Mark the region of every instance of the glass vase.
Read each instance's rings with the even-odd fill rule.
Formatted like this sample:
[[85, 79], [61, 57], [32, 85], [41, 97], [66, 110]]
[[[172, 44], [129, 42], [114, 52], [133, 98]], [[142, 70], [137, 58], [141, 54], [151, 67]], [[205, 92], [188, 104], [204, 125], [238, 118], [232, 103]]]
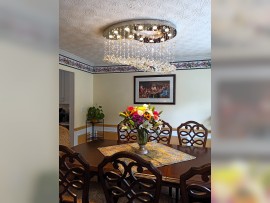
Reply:
[[142, 154], [147, 154], [148, 152], [148, 151], [145, 146], [148, 141], [148, 134], [146, 130], [144, 129], [138, 129], [137, 132], [137, 141], [139, 146], [139, 150], [138, 148], [137, 153]]

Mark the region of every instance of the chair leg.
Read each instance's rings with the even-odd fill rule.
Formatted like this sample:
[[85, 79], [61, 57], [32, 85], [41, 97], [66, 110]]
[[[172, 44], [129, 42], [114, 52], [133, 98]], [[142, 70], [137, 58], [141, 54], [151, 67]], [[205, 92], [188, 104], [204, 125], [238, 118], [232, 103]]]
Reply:
[[169, 187], [169, 196], [172, 197], [172, 187]]
[[116, 203], [117, 203], [119, 198], [117, 197], [113, 197], [113, 202]]
[[174, 188], [176, 189], [176, 201], [178, 201], [179, 197], [179, 189], [178, 188]]

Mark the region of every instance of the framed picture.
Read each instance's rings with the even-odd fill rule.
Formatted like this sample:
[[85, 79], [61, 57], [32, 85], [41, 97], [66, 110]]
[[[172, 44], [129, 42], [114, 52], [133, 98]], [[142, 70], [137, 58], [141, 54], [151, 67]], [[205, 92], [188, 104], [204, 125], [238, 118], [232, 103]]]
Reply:
[[134, 76], [134, 104], [175, 104], [175, 80], [176, 82], [175, 74], [170, 74], [172, 75], [160, 75], [138, 76]]

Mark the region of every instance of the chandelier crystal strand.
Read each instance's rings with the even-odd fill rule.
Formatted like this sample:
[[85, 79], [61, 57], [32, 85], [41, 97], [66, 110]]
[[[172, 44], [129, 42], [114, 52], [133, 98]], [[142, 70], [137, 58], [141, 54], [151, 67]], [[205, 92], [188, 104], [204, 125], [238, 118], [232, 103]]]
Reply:
[[104, 61], [105, 59], [108, 54], [107, 49], [110, 47], [108, 46], [107, 45], [108, 41], [106, 40], [104, 40]]
[[104, 61], [116, 64], [121, 64], [135, 67], [142, 71], [159, 72], [166, 73], [175, 71], [176, 67], [169, 63], [173, 61], [174, 49], [174, 45], [170, 45], [172, 44], [167, 41], [176, 36], [176, 29], [170, 22], [158, 20], [136, 20], [128, 21], [116, 24], [107, 28], [104, 32], [105, 41], [104, 46]]

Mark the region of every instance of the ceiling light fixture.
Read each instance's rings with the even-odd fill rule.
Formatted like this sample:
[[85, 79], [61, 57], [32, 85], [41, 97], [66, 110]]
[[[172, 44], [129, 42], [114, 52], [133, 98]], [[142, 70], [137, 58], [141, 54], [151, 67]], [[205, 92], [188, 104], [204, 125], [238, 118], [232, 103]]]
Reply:
[[[176, 67], [170, 64], [170, 62], [174, 61], [173, 57], [174, 53], [174, 46], [168, 41], [175, 37], [177, 33], [175, 26], [171, 23], [167, 21], [159, 20], [132, 20], [115, 24], [109, 27], [104, 31], [103, 35], [105, 38], [105, 46], [104, 61], [116, 64], [121, 64], [126, 65], [133, 66], [137, 68], [142, 71], [155, 72], [159, 72], [166, 73], [175, 71]], [[111, 37], [116, 35], [116, 37]]]

